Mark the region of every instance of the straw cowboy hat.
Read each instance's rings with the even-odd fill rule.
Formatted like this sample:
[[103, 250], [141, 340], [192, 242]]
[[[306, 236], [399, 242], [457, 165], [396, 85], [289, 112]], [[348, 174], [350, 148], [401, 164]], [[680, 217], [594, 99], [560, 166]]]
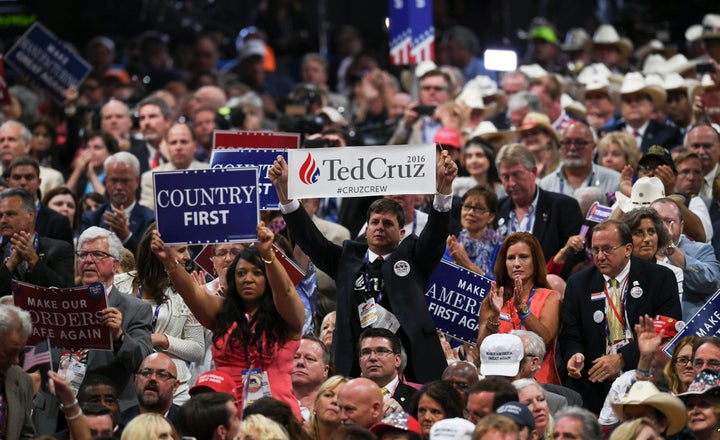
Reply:
[[633, 184], [631, 192], [631, 197], [629, 198], [619, 191], [615, 193], [618, 206], [623, 212], [629, 212], [635, 209], [643, 207], [648, 207], [656, 200], [665, 196], [664, 186], [661, 180], [656, 177], [641, 177]]
[[668, 424], [666, 432], [667, 435], [672, 435], [682, 430], [686, 423], [687, 419], [687, 413], [683, 401], [667, 392], [660, 392], [652, 382], [646, 381], [637, 381], [632, 385], [628, 391], [621, 399], [619, 403], [612, 403], [613, 410], [618, 417], [623, 420], [625, 406], [646, 405], [656, 409], [664, 415]]
[[629, 41], [620, 37], [616, 29], [612, 25], [604, 24], [599, 26], [593, 35], [593, 40], [592, 38], [593, 45], [601, 44], [608, 45], [615, 45], [623, 56], [628, 56], [632, 51], [632, 46]]
[[640, 72], [630, 72], [625, 75], [620, 90], [621, 95], [636, 93], [645, 93], [650, 97], [656, 109], [657, 108], [661, 108], [665, 102], [666, 98], [666, 93], [660, 84], [653, 84], [648, 82]]
[[483, 121], [470, 133], [470, 138], [479, 137], [489, 142], [493, 143], [497, 140], [500, 145], [513, 142], [517, 139], [517, 134], [515, 131], [511, 130], [498, 131], [495, 125], [490, 121]]
[[558, 132], [554, 129], [548, 116], [542, 113], [536, 112], [528, 112], [521, 125], [517, 130], [521, 134], [527, 131], [529, 131], [535, 128], [541, 128], [552, 137], [554, 137], [558, 143], [562, 140]]

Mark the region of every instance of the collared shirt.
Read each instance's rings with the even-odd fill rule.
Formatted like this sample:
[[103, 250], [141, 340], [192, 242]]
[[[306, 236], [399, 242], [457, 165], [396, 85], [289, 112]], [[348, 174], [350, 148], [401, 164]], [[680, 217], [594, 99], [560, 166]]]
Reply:
[[515, 213], [516, 208], [513, 208], [510, 214], [510, 222], [508, 235], [515, 232], [532, 232], [535, 220], [535, 212], [536, 212], [539, 195], [539, 187], [536, 187], [536, 190], [534, 198], [530, 206], [529, 206], [527, 215], [519, 222]]
[[704, 195], [711, 198], [713, 197], [712, 192], [714, 180], [720, 170], [720, 164], [716, 164], [714, 168], [706, 175], [704, 177], [703, 183], [700, 192]]
[[[611, 288], [610, 281], [615, 278], [618, 282], [618, 285], [621, 287], [629, 275], [630, 265], [630, 261], [629, 259], [625, 266], [619, 274], [614, 278], [607, 275], [603, 274], [603, 277], [607, 286]], [[623, 293], [621, 291], [621, 296]]]
[[384, 397], [384, 401], [390, 398], [392, 398], [399, 383], [399, 376], [396, 374], [394, 378], [387, 384], [383, 387], [381, 388], [385, 388], [388, 392]]
[[433, 143], [436, 132], [442, 127], [442, 123], [428, 116], [423, 117], [422, 131], [423, 141], [426, 143]]
[[[620, 175], [617, 171], [592, 163], [591, 170], [583, 181], [580, 187], [596, 187], [600, 189], [603, 194], [613, 193], [619, 189]], [[564, 194], [572, 197], [576, 188], [571, 185], [567, 179], [564, 172], [564, 165], [561, 165], [556, 171], [544, 177], [540, 181], [540, 187], [545, 190]]]
[[634, 136], [636, 131], [640, 135], [635, 137], [638, 147], [640, 147], [641, 146], [645, 131], [646, 131], [649, 125], [649, 120], [637, 129], [632, 128], [629, 124], [625, 125], [626, 130], [629, 134]]

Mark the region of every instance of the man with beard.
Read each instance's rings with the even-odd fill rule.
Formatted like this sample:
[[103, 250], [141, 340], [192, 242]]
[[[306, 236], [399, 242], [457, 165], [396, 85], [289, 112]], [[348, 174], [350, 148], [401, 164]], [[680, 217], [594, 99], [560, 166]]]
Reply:
[[136, 415], [147, 413], [156, 413], [165, 417], [174, 424], [180, 408], [173, 403], [173, 396], [178, 386], [176, 366], [170, 357], [164, 353], [152, 353], [145, 358], [141, 364], [135, 378], [135, 385], [138, 404], [127, 409], [120, 414], [119, 425], [122, 430]]
[[102, 205], [94, 211], [84, 213], [82, 219], [82, 226], [83, 230], [93, 226], [99, 226], [113, 231], [122, 242], [124, 247], [134, 254], [141, 237], [147, 228], [154, 220], [154, 213], [148, 208], [136, 203], [136, 194], [139, 183], [140, 164], [135, 156], [127, 152], [119, 152], [109, 157], [105, 162], [106, 181], [105, 179], [106, 192], [109, 202]]
[[588, 186], [596, 186], [605, 194], [619, 190], [620, 173], [592, 162], [592, 158], [595, 144], [591, 130], [588, 126], [581, 122], [573, 122], [565, 129], [561, 143], [561, 149], [562, 165], [553, 173], [546, 176], [540, 181], [540, 187], [547, 191], [551, 191], [573, 196], [575, 189]]

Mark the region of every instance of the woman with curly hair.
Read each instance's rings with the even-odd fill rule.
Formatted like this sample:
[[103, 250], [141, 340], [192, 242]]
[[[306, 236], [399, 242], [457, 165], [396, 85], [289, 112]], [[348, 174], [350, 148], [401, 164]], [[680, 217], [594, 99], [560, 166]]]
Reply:
[[257, 226], [258, 240], [254, 246], [243, 249], [232, 262], [227, 272], [227, 291], [225, 297], [208, 295], [204, 287], [197, 284], [165, 246], [158, 232], [153, 232], [152, 250], [164, 266], [172, 282], [200, 323], [213, 332], [212, 352], [217, 370], [226, 372], [236, 381], [236, 398], [242, 408], [261, 397], [273, 397], [289, 404], [298, 420], [302, 420], [298, 402], [294, 395], [291, 380], [294, 355], [300, 343], [305, 313], [302, 302], [285, 269], [277, 260], [272, 249], [274, 233], [261, 222]]

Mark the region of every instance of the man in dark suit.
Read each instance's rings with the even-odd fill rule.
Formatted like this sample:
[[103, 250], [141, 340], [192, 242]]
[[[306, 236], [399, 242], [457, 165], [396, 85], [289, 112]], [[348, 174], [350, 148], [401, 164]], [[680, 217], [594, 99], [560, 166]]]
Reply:
[[[534, 155], [522, 144], [508, 144], [501, 149], [496, 160], [501, 180], [508, 196], [500, 201], [495, 229], [507, 235], [520, 231], [531, 232], [541, 244], [546, 261], [550, 260], [566, 243], [569, 238], [579, 233], [583, 222], [583, 218], [578, 203], [574, 198], [561, 194], [545, 191], [536, 185], [537, 170]], [[567, 261], [564, 273], [569, 273], [572, 263]]]
[[0, 192], [0, 245], [2, 249], [3, 263], [0, 267], [0, 292], [11, 292], [11, 280], [15, 279], [44, 287], [71, 287], [74, 283], [74, 259], [73, 248], [66, 242], [41, 236], [35, 231], [34, 222], [36, 212], [34, 199], [26, 190], [18, 188], [10, 188]]
[[621, 372], [637, 368], [639, 353], [634, 327], [640, 316], [651, 316], [662, 315], [681, 320], [682, 315], [676, 280], [672, 271], [659, 265], [631, 257], [633, 248], [631, 232], [627, 226], [617, 221], [611, 220], [595, 225], [592, 236], [592, 248], [595, 266], [583, 270], [569, 277], [561, 310], [562, 324], [558, 342], [569, 376], [565, 384], [580, 393], [584, 400], [584, 407], [598, 414], [613, 381]]
[[39, 189], [42, 182], [40, 175], [40, 168], [37, 161], [33, 158], [29, 156], [19, 156], [11, 161], [8, 166], [7, 173], [8, 185], [13, 188], [21, 188], [27, 191], [32, 196], [36, 206], [35, 229], [41, 237], [49, 237], [67, 242], [71, 247], [74, 245], [72, 228], [67, 217], [47, 207], [40, 202], [39, 197]]
[[410, 412], [410, 403], [417, 390], [403, 383], [398, 373], [402, 362], [401, 358], [402, 346], [400, 339], [392, 331], [382, 328], [368, 328], [360, 334], [359, 347], [360, 358], [359, 362], [361, 375], [375, 382], [382, 389], [384, 400], [384, 413], [400, 411]]
[[[437, 162], [436, 181], [442, 193], [436, 193], [427, 224], [419, 237], [411, 236], [399, 241], [403, 235], [404, 215], [402, 208], [396, 201], [383, 198], [373, 203], [367, 212], [368, 228], [366, 233], [367, 243], [347, 241], [341, 247], [326, 239], [314, 224], [298, 201], [287, 199], [287, 163], [279, 156], [269, 173], [279, 195], [281, 209], [288, 227], [297, 244], [311, 259], [315, 265], [337, 281], [337, 322], [344, 324], [336, 327], [333, 348], [336, 369], [339, 374], [356, 376], [359, 371], [357, 345], [361, 330], [367, 326], [390, 328], [397, 332], [407, 352], [409, 362], [405, 372], [409, 380], [422, 383], [439, 378], [447, 364], [439, 340], [436, 328], [425, 303], [424, 292], [429, 278], [444, 252], [450, 224], [451, 184], [457, 173], [457, 166], [444, 151]], [[365, 322], [361, 327], [361, 314]]]
[[3, 423], [0, 423], [0, 438], [9, 440], [26, 439], [31, 439], [35, 437], [35, 430], [31, 418], [31, 412], [34, 392], [32, 380], [18, 365], [20, 355], [32, 330], [30, 314], [17, 307], [10, 305], [0, 305], [0, 354], [0, 385], [0, 396], [3, 406], [2, 411]]
[[660, 145], [669, 150], [683, 144], [681, 132], [678, 128], [651, 119], [653, 111], [662, 109], [666, 99], [666, 91], [660, 86], [652, 85], [647, 83], [641, 73], [633, 72], [625, 75], [621, 88], [621, 109], [622, 118], [620, 122], [608, 131], [625, 131], [635, 138], [643, 154], [647, 153], [650, 146], [655, 145]]
[[83, 213], [82, 224], [83, 231], [91, 226], [99, 226], [113, 231], [122, 242], [125, 248], [134, 254], [141, 238], [147, 228], [154, 220], [154, 214], [152, 210], [137, 203], [136, 195], [140, 177], [140, 168], [138, 158], [127, 152], [120, 152], [113, 155], [105, 161], [106, 185], [106, 193], [110, 202], [102, 205], [94, 211]]
[[[77, 272], [81, 278], [82, 285], [100, 282], [106, 290], [108, 307], [102, 310], [99, 317], [102, 325], [109, 327], [113, 341], [113, 351], [86, 350], [61, 356], [59, 350], [53, 350], [53, 364], [62, 369], [64, 363], [71, 362], [75, 364], [75, 373], [84, 376], [95, 373], [103, 375], [114, 380], [117, 386], [120, 411], [124, 410], [136, 403], [135, 388], [133, 384], [133, 377], [144, 358], [152, 352], [151, 333], [152, 310], [149, 304], [133, 296], [121, 292], [113, 286], [114, 275], [119, 266], [123, 250], [122, 244], [116, 235], [110, 231], [97, 227], [91, 227], [82, 233], [78, 240], [77, 263]], [[43, 387], [34, 402], [33, 421], [39, 433], [51, 435], [63, 427], [58, 424], [59, 401]]]

